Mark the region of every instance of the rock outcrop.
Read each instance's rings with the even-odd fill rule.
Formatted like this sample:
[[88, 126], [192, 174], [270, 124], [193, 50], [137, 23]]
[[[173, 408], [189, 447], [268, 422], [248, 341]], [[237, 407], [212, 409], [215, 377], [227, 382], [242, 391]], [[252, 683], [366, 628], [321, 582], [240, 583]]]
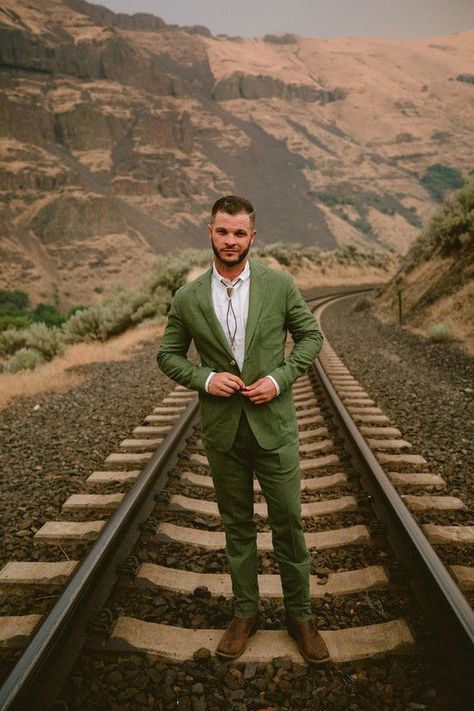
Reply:
[[89, 17], [98, 25], [110, 27], [117, 27], [129, 30], [142, 30], [150, 31], [159, 30], [167, 27], [166, 23], [160, 18], [149, 13], [135, 13], [131, 15], [123, 13], [115, 13], [104, 6], [92, 4], [83, 0], [64, 0], [65, 5], [78, 12]]
[[269, 76], [244, 74], [237, 72], [221, 80], [214, 86], [212, 94], [217, 101], [224, 101], [241, 98], [251, 100], [255, 99], [280, 98], [288, 101], [297, 100], [309, 102], [325, 103], [344, 99], [347, 92], [341, 89], [326, 90], [318, 88], [308, 84], [285, 83], [279, 79]]

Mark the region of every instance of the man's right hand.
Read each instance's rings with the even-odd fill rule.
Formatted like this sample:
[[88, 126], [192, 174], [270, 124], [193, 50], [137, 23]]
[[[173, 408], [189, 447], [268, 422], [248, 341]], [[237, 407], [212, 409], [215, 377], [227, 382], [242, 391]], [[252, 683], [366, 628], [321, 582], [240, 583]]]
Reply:
[[208, 392], [213, 395], [221, 397], [229, 397], [235, 393], [245, 387], [245, 383], [237, 376], [228, 372], [220, 372], [213, 375], [208, 384]]

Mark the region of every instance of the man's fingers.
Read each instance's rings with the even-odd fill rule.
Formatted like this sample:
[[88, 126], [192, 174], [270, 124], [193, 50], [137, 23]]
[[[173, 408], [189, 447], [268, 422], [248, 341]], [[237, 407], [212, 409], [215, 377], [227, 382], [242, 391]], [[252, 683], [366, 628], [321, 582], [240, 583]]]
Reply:
[[240, 379], [235, 380], [231, 379], [233, 380], [227, 380], [225, 384], [230, 387], [231, 387], [233, 391], [237, 391], [242, 389], [240, 388], [244, 387], [244, 385]]
[[222, 378], [223, 381], [231, 385], [235, 389], [240, 389], [245, 386], [244, 382], [237, 376], [231, 373], [224, 372], [219, 374]]
[[233, 386], [235, 390], [240, 390], [244, 388], [245, 388], [245, 384], [242, 380], [238, 379], [234, 381], [233, 382]]
[[249, 385], [245, 386], [245, 390], [244, 394], [248, 394], [257, 392], [262, 386], [265, 382], [265, 379], [259, 379], [253, 383]]
[[269, 402], [275, 398], [277, 394], [277, 391], [272, 381], [268, 378], [261, 378], [247, 387], [242, 391], [242, 395], [246, 396], [254, 405], [260, 405]]
[[224, 372], [214, 374], [209, 383], [209, 392], [214, 395], [224, 397], [229, 397], [239, 390], [243, 396], [248, 398], [253, 404], [258, 405], [271, 401], [277, 394], [276, 389], [272, 381], [267, 378], [261, 378], [248, 386], [246, 386], [242, 379], [232, 373]]
[[208, 384], [210, 394], [220, 396], [228, 397], [241, 389], [245, 385], [239, 377], [227, 372], [215, 373]]

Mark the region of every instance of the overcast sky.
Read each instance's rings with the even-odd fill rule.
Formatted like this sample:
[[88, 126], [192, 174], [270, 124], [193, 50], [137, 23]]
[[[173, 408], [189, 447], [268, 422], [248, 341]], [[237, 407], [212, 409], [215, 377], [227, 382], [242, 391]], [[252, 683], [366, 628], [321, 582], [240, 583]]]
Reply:
[[169, 24], [189, 25], [198, 24], [208, 27], [214, 35], [220, 33], [248, 37], [287, 32], [313, 37], [369, 36], [393, 38], [426, 37], [444, 35], [474, 28], [474, 0], [103, 0], [99, 2], [94, 0], [94, 4], [101, 4], [117, 12], [149, 12], [162, 18]]

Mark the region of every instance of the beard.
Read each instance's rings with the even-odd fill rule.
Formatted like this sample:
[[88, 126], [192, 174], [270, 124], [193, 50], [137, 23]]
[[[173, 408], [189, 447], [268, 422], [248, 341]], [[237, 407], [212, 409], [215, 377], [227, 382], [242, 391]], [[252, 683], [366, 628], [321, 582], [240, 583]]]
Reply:
[[248, 246], [239, 253], [237, 250], [234, 253], [236, 258], [230, 259], [226, 257], [221, 256], [220, 251], [225, 251], [217, 248], [213, 240], [211, 240], [212, 247], [215, 257], [224, 265], [229, 267], [237, 265], [243, 262], [247, 256], [249, 252], [250, 248], [250, 242]]

